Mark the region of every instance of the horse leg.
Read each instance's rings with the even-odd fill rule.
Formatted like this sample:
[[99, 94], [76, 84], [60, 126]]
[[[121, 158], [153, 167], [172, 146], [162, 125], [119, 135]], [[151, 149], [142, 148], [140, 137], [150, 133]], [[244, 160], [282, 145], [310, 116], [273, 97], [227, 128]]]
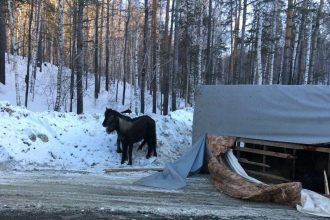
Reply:
[[129, 157], [128, 160], [128, 162], [129, 160], [128, 165], [132, 165], [132, 154], [133, 144], [130, 144], [128, 145], [129, 149], [127, 150], [129, 150], [128, 154], [129, 152], [128, 157]]
[[123, 149], [122, 153], [122, 157], [121, 164], [125, 164], [124, 163], [127, 157], [127, 144], [126, 143], [122, 143]]
[[151, 146], [149, 139], [147, 142], [148, 144], [148, 149], [146, 157], [148, 160], [150, 158], [152, 149]]
[[142, 150], [142, 148], [145, 144], [146, 142], [145, 138], [138, 148], [138, 150]]
[[153, 153], [155, 157], [157, 157], [156, 146], [157, 145], [153, 145]]
[[122, 153], [122, 151], [120, 145], [120, 140], [118, 136], [117, 139], [117, 153]]

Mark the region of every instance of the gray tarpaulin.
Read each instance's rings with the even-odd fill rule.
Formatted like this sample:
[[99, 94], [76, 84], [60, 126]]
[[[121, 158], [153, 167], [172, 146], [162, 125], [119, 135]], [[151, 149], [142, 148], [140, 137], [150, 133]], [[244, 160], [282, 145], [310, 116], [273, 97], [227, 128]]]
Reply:
[[221, 86], [202, 86], [196, 91], [193, 130], [193, 143], [200, 136], [206, 133], [212, 135], [230, 136], [273, 141], [309, 144], [330, 143], [330, 86], [316, 86], [312, 85], [304, 86], [286, 86], [282, 85], [264, 86], [242, 85], [223, 85]]
[[191, 173], [198, 171], [202, 167], [204, 158], [205, 142], [205, 135], [202, 135], [188, 152], [187, 152], [180, 158], [176, 162], [167, 164], [162, 172], [156, 173], [141, 179], [134, 183], [141, 185], [169, 189], [178, 189], [184, 187], [186, 184], [186, 177]]

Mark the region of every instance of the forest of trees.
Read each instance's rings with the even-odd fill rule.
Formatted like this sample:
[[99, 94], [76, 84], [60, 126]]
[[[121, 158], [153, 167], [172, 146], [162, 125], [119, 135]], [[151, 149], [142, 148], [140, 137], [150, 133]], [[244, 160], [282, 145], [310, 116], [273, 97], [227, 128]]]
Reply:
[[[27, 57], [28, 63], [24, 85], [16, 84], [16, 93], [21, 86], [25, 88], [25, 97], [17, 96], [17, 104], [27, 106], [35, 81], [38, 67], [42, 68], [41, 63], [48, 62], [58, 66], [56, 100], [54, 110], [60, 111], [64, 95], [71, 99], [70, 112], [75, 105], [78, 113], [83, 113], [83, 93], [88, 84], [87, 74], [93, 75], [94, 96], [97, 100], [102, 87], [108, 92], [111, 86], [118, 88], [118, 82], [123, 83], [123, 93], [115, 96], [122, 96], [122, 104], [130, 100], [140, 100], [139, 105], [135, 104], [138, 112], [145, 113], [145, 94], [152, 94], [152, 111], [165, 115], [177, 109], [177, 99], [184, 99], [187, 106], [192, 106], [196, 86], [203, 84], [254, 84], [259, 85], [282, 84], [286, 85], [309, 84], [330, 84], [330, 19], [330, 2], [326, 0], [107, 0], [0, 0], [0, 82], [5, 83], [4, 64], [6, 51], [13, 55], [14, 74], [17, 74], [15, 59], [17, 55]], [[69, 79], [63, 77], [64, 67], [70, 69], [69, 77], [70, 91], [63, 91], [63, 82]], [[130, 94], [126, 94], [126, 84], [132, 85], [135, 89]]]

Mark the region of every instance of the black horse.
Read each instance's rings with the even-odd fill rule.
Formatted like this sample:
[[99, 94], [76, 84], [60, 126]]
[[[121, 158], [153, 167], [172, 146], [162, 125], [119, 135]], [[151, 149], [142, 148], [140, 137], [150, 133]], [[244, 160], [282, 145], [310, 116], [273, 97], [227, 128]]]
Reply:
[[[117, 153], [122, 153], [122, 151], [120, 145], [120, 140], [118, 135], [117, 139], [117, 143], [116, 141], [117, 145], [117, 151], [116, 149]], [[127, 108], [129, 109], [127, 109], [123, 111], [120, 112], [123, 114], [131, 114], [132, 113], [131, 109]], [[138, 149], [138, 150], [142, 149], [142, 147], [141, 145]], [[143, 144], [145, 143], [144, 141]]]
[[[118, 112], [114, 110], [107, 108], [104, 114], [105, 118], [102, 124], [106, 129], [107, 132], [110, 133], [116, 130], [118, 135], [119, 139], [123, 146], [122, 158], [121, 163], [123, 164], [127, 157], [127, 149], [128, 151], [128, 164], [132, 166], [132, 154], [133, 144], [142, 140], [148, 144], [148, 150], [146, 158], [150, 158], [152, 151], [154, 156], [157, 156], [156, 147], [156, 128], [155, 121], [151, 117], [147, 116], [142, 116], [134, 118], [133, 119]], [[142, 147], [144, 143], [139, 146]]]
[[[116, 152], [118, 153], [122, 153], [122, 150], [121, 149], [119, 135], [117, 138], [116, 145], [117, 143], [117, 148]], [[122, 114], [130, 114], [133, 112], [129, 109], [126, 109], [126, 110], [119, 112]], [[143, 141], [138, 148], [138, 150], [141, 150], [146, 143], [146, 142], [144, 139]]]

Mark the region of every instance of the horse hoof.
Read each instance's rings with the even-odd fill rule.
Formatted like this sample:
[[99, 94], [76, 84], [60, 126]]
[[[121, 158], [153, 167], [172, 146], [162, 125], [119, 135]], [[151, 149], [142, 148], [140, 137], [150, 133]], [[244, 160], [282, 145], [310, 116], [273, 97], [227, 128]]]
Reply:
[[118, 153], [122, 153], [122, 151], [120, 150], [115, 151]]
[[150, 155], [148, 155], [147, 154], [146, 159], [149, 159], [150, 157]]

